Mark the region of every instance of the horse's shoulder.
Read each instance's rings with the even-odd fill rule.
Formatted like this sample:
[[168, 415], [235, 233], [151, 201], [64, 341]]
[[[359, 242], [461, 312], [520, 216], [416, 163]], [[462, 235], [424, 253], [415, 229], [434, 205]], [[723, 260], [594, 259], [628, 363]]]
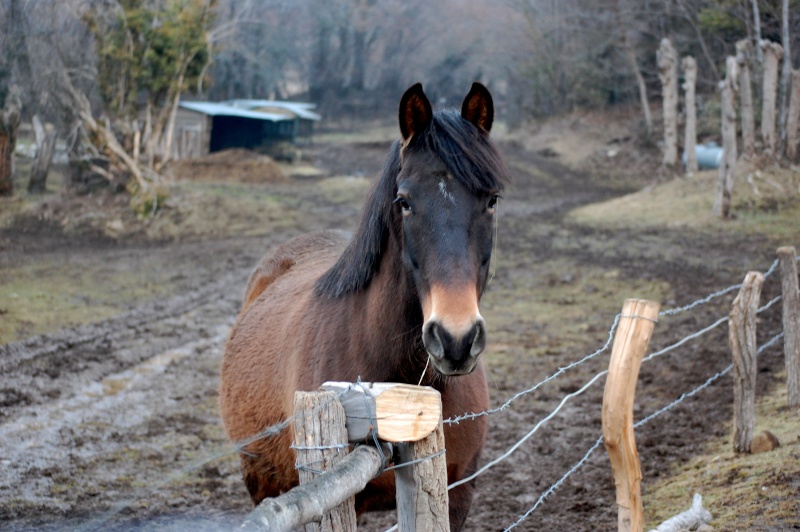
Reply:
[[247, 308], [271, 285], [279, 278], [297, 266], [316, 261], [329, 261], [335, 259], [345, 246], [350, 237], [345, 231], [320, 231], [301, 235], [280, 245], [262, 259], [251, 274], [245, 292], [243, 310]]

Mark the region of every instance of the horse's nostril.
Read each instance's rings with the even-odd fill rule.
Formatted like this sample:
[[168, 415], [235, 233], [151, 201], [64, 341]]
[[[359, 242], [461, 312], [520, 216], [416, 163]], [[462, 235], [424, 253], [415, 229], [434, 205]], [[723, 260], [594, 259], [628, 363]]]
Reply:
[[440, 330], [439, 324], [435, 322], [428, 322], [423, 329], [423, 342], [428, 353], [432, 356], [439, 359], [443, 358], [445, 355], [445, 351]]
[[482, 319], [473, 326], [474, 334], [472, 337], [472, 343], [470, 349], [470, 355], [474, 357], [480, 354], [485, 349], [486, 343], [486, 338], [485, 325]]

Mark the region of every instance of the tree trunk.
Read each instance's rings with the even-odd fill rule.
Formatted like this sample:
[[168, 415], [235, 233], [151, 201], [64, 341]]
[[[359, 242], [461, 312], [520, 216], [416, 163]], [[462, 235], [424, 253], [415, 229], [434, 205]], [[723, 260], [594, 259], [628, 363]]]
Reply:
[[0, 111], [0, 196], [11, 196], [13, 192], [14, 154], [16, 146], [18, 128], [20, 123], [21, 107], [20, 99], [16, 88], [12, 87], [9, 91], [4, 106]]
[[791, 161], [796, 161], [800, 147], [798, 144], [800, 141], [800, 70], [793, 70], [791, 81], [790, 101], [787, 119], [787, 128], [786, 157]]
[[752, 157], [755, 152], [755, 128], [753, 108], [751, 79], [749, 65], [751, 52], [752, 48], [749, 41], [745, 40], [741, 40], [736, 43], [736, 57], [739, 75], [739, 88], [741, 112], [742, 136], [742, 149], [745, 155]]
[[695, 89], [697, 70], [697, 65], [695, 60], [692, 56], [688, 56], [683, 59], [682, 64], [685, 80], [683, 86], [685, 94], [685, 101], [686, 117], [684, 147], [684, 152], [686, 155], [686, 171], [690, 175], [698, 171], [698, 166], [696, 150], [696, 106]]
[[762, 50], [760, 45], [762, 40], [760, 18], [760, 11], [758, 5], [758, 0], [751, 0], [751, 4], [753, 13], [754, 33], [755, 41], [756, 57], [759, 65], [763, 65], [764, 60]]
[[719, 168], [717, 194], [713, 209], [714, 214], [722, 218], [729, 218], [730, 208], [737, 156], [736, 139], [736, 112], [734, 104], [736, 95], [736, 58], [729, 56], [726, 62], [726, 79], [721, 83], [722, 103], [721, 117], [722, 123], [723, 160]]
[[647, 92], [646, 84], [638, 65], [635, 50], [629, 46], [626, 45], [626, 54], [629, 60], [630, 66], [636, 78], [640, 100], [645, 121], [646, 127], [648, 134], [652, 129], [652, 120]]
[[776, 43], [768, 41], [762, 41], [761, 48], [764, 54], [763, 90], [761, 132], [765, 151], [771, 155], [775, 156], [777, 147], [775, 126], [776, 100], [776, 94], [778, 75], [778, 63], [783, 55], [783, 50], [782, 46]]
[[662, 39], [657, 54], [657, 60], [660, 78], [662, 85], [664, 121], [664, 143], [663, 164], [674, 168], [678, 163], [677, 149], [677, 106], [678, 100], [677, 77], [677, 59], [676, 52], [668, 38]]
[[784, 59], [782, 67], [780, 83], [778, 129], [779, 127], [779, 136], [782, 148], [785, 151], [788, 100], [789, 96], [789, 88], [792, 69], [792, 57], [790, 49], [789, 16], [788, 0], [782, 0], [782, 42], [784, 54]]
[[34, 114], [33, 123], [37, 146], [37, 157], [32, 167], [28, 187], [28, 192], [33, 193], [44, 193], [46, 190], [46, 182], [53, 156], [56, 142], [56, 132], [54, 126], [49, 123], [43, 125], [38, 116]]

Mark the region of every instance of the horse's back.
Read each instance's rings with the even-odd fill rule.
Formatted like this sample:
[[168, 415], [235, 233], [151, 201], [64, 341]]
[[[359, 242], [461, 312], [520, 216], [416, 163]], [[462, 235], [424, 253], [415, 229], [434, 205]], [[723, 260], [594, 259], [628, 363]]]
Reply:
[[[299, 236], [277, 247], [259, 262], [249, 279], [242, 309], [227, 342], [221, 368], [220, 409], [229, 438], [235, 442], [251, 438], [271, 425], [281, 422], [291, 416], [293, 395], [302, 369], [303, 361], [291, 353], [296, 349], [288, 330], [303, 312], [303, 308], [313, 296], [313, 284], [336, 260], [347, 242], [346, 233], [325, 231]], [[243, 456], [243, 473], [254, 500], [276, 495], [296, 482], [293, 454], [290, 449], [291, 431], [285, 430], [276, 436], [262, 438], [246, 447]]]

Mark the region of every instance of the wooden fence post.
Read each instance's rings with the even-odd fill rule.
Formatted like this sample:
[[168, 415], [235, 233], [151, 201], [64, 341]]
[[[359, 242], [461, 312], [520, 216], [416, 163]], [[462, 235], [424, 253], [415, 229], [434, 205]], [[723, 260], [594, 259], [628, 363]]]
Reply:
[[[312, 392], [297, 391], [295, 395], [294, 403], [295, 419], [294, 423], [296, 460], [301, 485], [311, 482], [317, 476], [337, 463], [349, 453], [348, 435], [345, 426], [345, 412], [335, 393], [330, 391]], [[320, 521], [305, 525], [306, 532], [334, 532], [355, 531], [357, 522], [354, 506], [354, 496], [350, 498], [323, 515]]]
[[744, 39], [736, 42], [736, 59], [738, 67], [741, 123], [742, 127], [742, 148], [745, 155], [749, 157], [753, 156], [755, 152], [755, 126], [754, 117], [751, 79], [749, 66], [752, 53], [752, 47], [749, 39]]
[[734, 409], [733, 447], [735, 452], [749, 452], [755, 428], [755, 390], [757, 370], [756, 318], [764, 276], [759, 272], [748, 272], [739, 293], [735, 299], [729, 314], [729, 341], [734, 363]]
[[434, 457], [409, 466], [401, 467], [395, 470], [397, 505], [398, 529], [403, 532], [417, 531], [422, 532], [446, 532], [450, 530], [446, 459], [443, 427], [441, 418], [435, 431], [425, 438], [417, 442], [399, 443], [398, 448], [398, 466], [439, 454]]
[[664, 121], [664, 142], [663, 165], [674, 168], [678, 164], [677, 147], [677, 121], [678, 87], [677, 54], [673, 46], [668, 38], [663, 38], [657, 51], [657, 64], [662, 85], [662, 94]]
[[777, 145], [775, 125], [776, 121], [776, 106], [778, 74], [778, 64], [783, 56], [783, 47], [778, 43], [762, 40], [761, 47], [764, 55], [763, 74], [761, 132], [765, 151], [775, 157]]
[[798, 272], [796, 258], [797, 253], [795, 247], [781, 247], [777, 251], [781, 272], [781, 277], [783, 312], [784, 348], [787, 372], [788, 406], [793, 407], [800, 407], [800, 292], [798, 292]]
[[652, 301], [629, 299], [624, 304], [615, 336], [603, 398], [602, 418], [604, 443], [611, 462], [616, 484], [618, 512], [618, 531], [623, 532], [641, 532], [643, 528], [643, 510], [641, 496], [641, 471], [633, 428], [633, 410], [636, 385], [640, 366], [658, 316], [659, 304]]
[[685, 109], [686, 117], [684, 143], [684, 152], [686, 156], [686, 171], [689, 176], [698, 171], [698, 164], [696, 150], [697, 131], [696, 124], [696, 98], [695, 93], [696, 87], [697, 67], [695, 59], [691, 56], [687, 56], [682, 60], [682, 64], [685, 79], [683, 86], [685, 93]]
[[736, 71], [737, 65], [735, 58], [730, 55], [726, 61], [726, 76], [724, 81], [720, 82], [721, 94], [721, 119], [723, 150], [723, 159], [718, 171], [717, 194], [713, 208], [714, 214], [722, 218], [729, 218], [730, 208], [737, 158], [736, 131], [736, 116], [735, 101], [738, 88]]

